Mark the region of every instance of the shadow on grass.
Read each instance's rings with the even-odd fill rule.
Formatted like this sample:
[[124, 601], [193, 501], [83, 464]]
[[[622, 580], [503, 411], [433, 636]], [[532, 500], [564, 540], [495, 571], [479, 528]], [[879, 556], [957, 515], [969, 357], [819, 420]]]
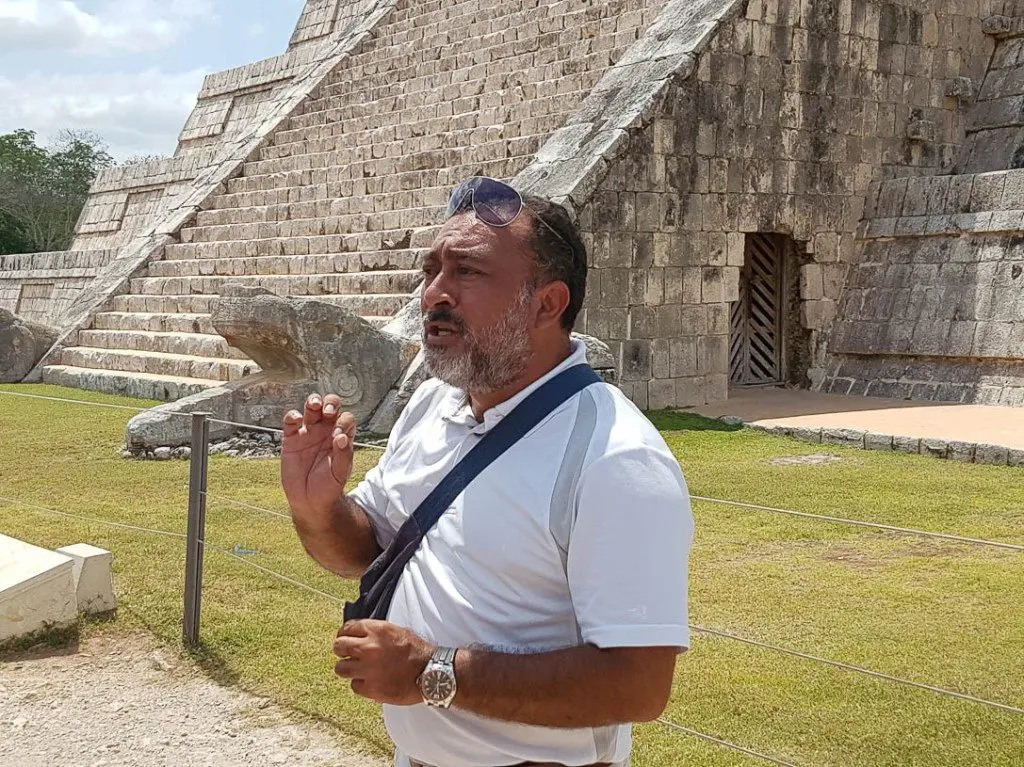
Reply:
[[200, 640], [200, 644], [196, 646], [183, 646], [184, 655], [189, 658], [211, 679], [222, 686], [229, 686], [251, 691], [249, 687], [243, 682], [237, 671], [232, 668], [227, 660]]
[[78, 622], [70, 626], [58, 628], [45, 628], [36, 632], [0, 643], [0, 663], [14, 662], [72, 655], [79, 652], [80, 626]]
[[744, 428], [742, 424], [730, 424], [718, 419], [709, 418], [677, 409], [665, 409], [646, 412], [647, 417], [659, 431], [706, 431], [735, 432]]

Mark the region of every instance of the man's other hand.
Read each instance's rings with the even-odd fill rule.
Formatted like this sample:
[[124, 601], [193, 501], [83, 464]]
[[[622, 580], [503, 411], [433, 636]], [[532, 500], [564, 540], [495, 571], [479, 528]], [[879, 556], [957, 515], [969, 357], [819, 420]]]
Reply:
[[334, 654], [340, 658], [335, 667], [336, 675], [351, 680], [352, 690], [357, 694], [383, 704], [400, 705], [422, 704], [423, 700], [417, 681], [435, 651], [435, 647], [411, 631], [388, 622], [376, 620], [357, 620], [346, 623], [339, 631], [334, 644]]
[[341, 496], [352, 472], [356, 426], [354, 416], [349, 412], [340, 413], [341, 401], [339, 395], [329, 394], [325, 398], [315, 393], [306, 398], [303, 414], [293, 409], [284, 416], [281, 468], [282, 486], [293, 512], [328, 514]]

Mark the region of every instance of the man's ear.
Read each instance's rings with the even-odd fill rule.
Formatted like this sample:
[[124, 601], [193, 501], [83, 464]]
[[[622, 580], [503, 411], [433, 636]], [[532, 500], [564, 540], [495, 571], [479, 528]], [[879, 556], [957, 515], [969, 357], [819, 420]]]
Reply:
[[561, 326], [561, 319], [570, 304], [570, 290], [564, 281], [556, 280], [542, 286], [537, 290], [536, 297], [539, 302], [539, 309], [536, 321], [537, 328], [546, 328], [554, 325]]

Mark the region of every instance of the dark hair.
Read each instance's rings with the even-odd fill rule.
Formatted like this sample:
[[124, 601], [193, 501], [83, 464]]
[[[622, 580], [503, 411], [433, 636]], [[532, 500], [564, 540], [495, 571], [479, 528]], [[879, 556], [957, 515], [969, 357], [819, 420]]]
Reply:
[[571, 332], [584, 301], [587, 273], [587, 252], [578, 229], [563, 206], [539, 196], [524, 194], [522, 199], [532, 218], [533, 229], [532, 243], [537, 263], [537, 284], [561, 280], [567, 285], [570, 295], [569, 303], [561, 319], [562, 328]]

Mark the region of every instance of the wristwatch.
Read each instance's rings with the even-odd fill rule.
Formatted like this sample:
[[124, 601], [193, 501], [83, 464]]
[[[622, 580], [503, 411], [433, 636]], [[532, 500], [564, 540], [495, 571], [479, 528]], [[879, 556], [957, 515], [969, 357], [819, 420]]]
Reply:
[[439, 647], [435, 652], [417, 681], [424, 703], [429, 706], [448, 709], [457, 692], [457, 688], [454, 663], [457, 649], [451, 648]]

